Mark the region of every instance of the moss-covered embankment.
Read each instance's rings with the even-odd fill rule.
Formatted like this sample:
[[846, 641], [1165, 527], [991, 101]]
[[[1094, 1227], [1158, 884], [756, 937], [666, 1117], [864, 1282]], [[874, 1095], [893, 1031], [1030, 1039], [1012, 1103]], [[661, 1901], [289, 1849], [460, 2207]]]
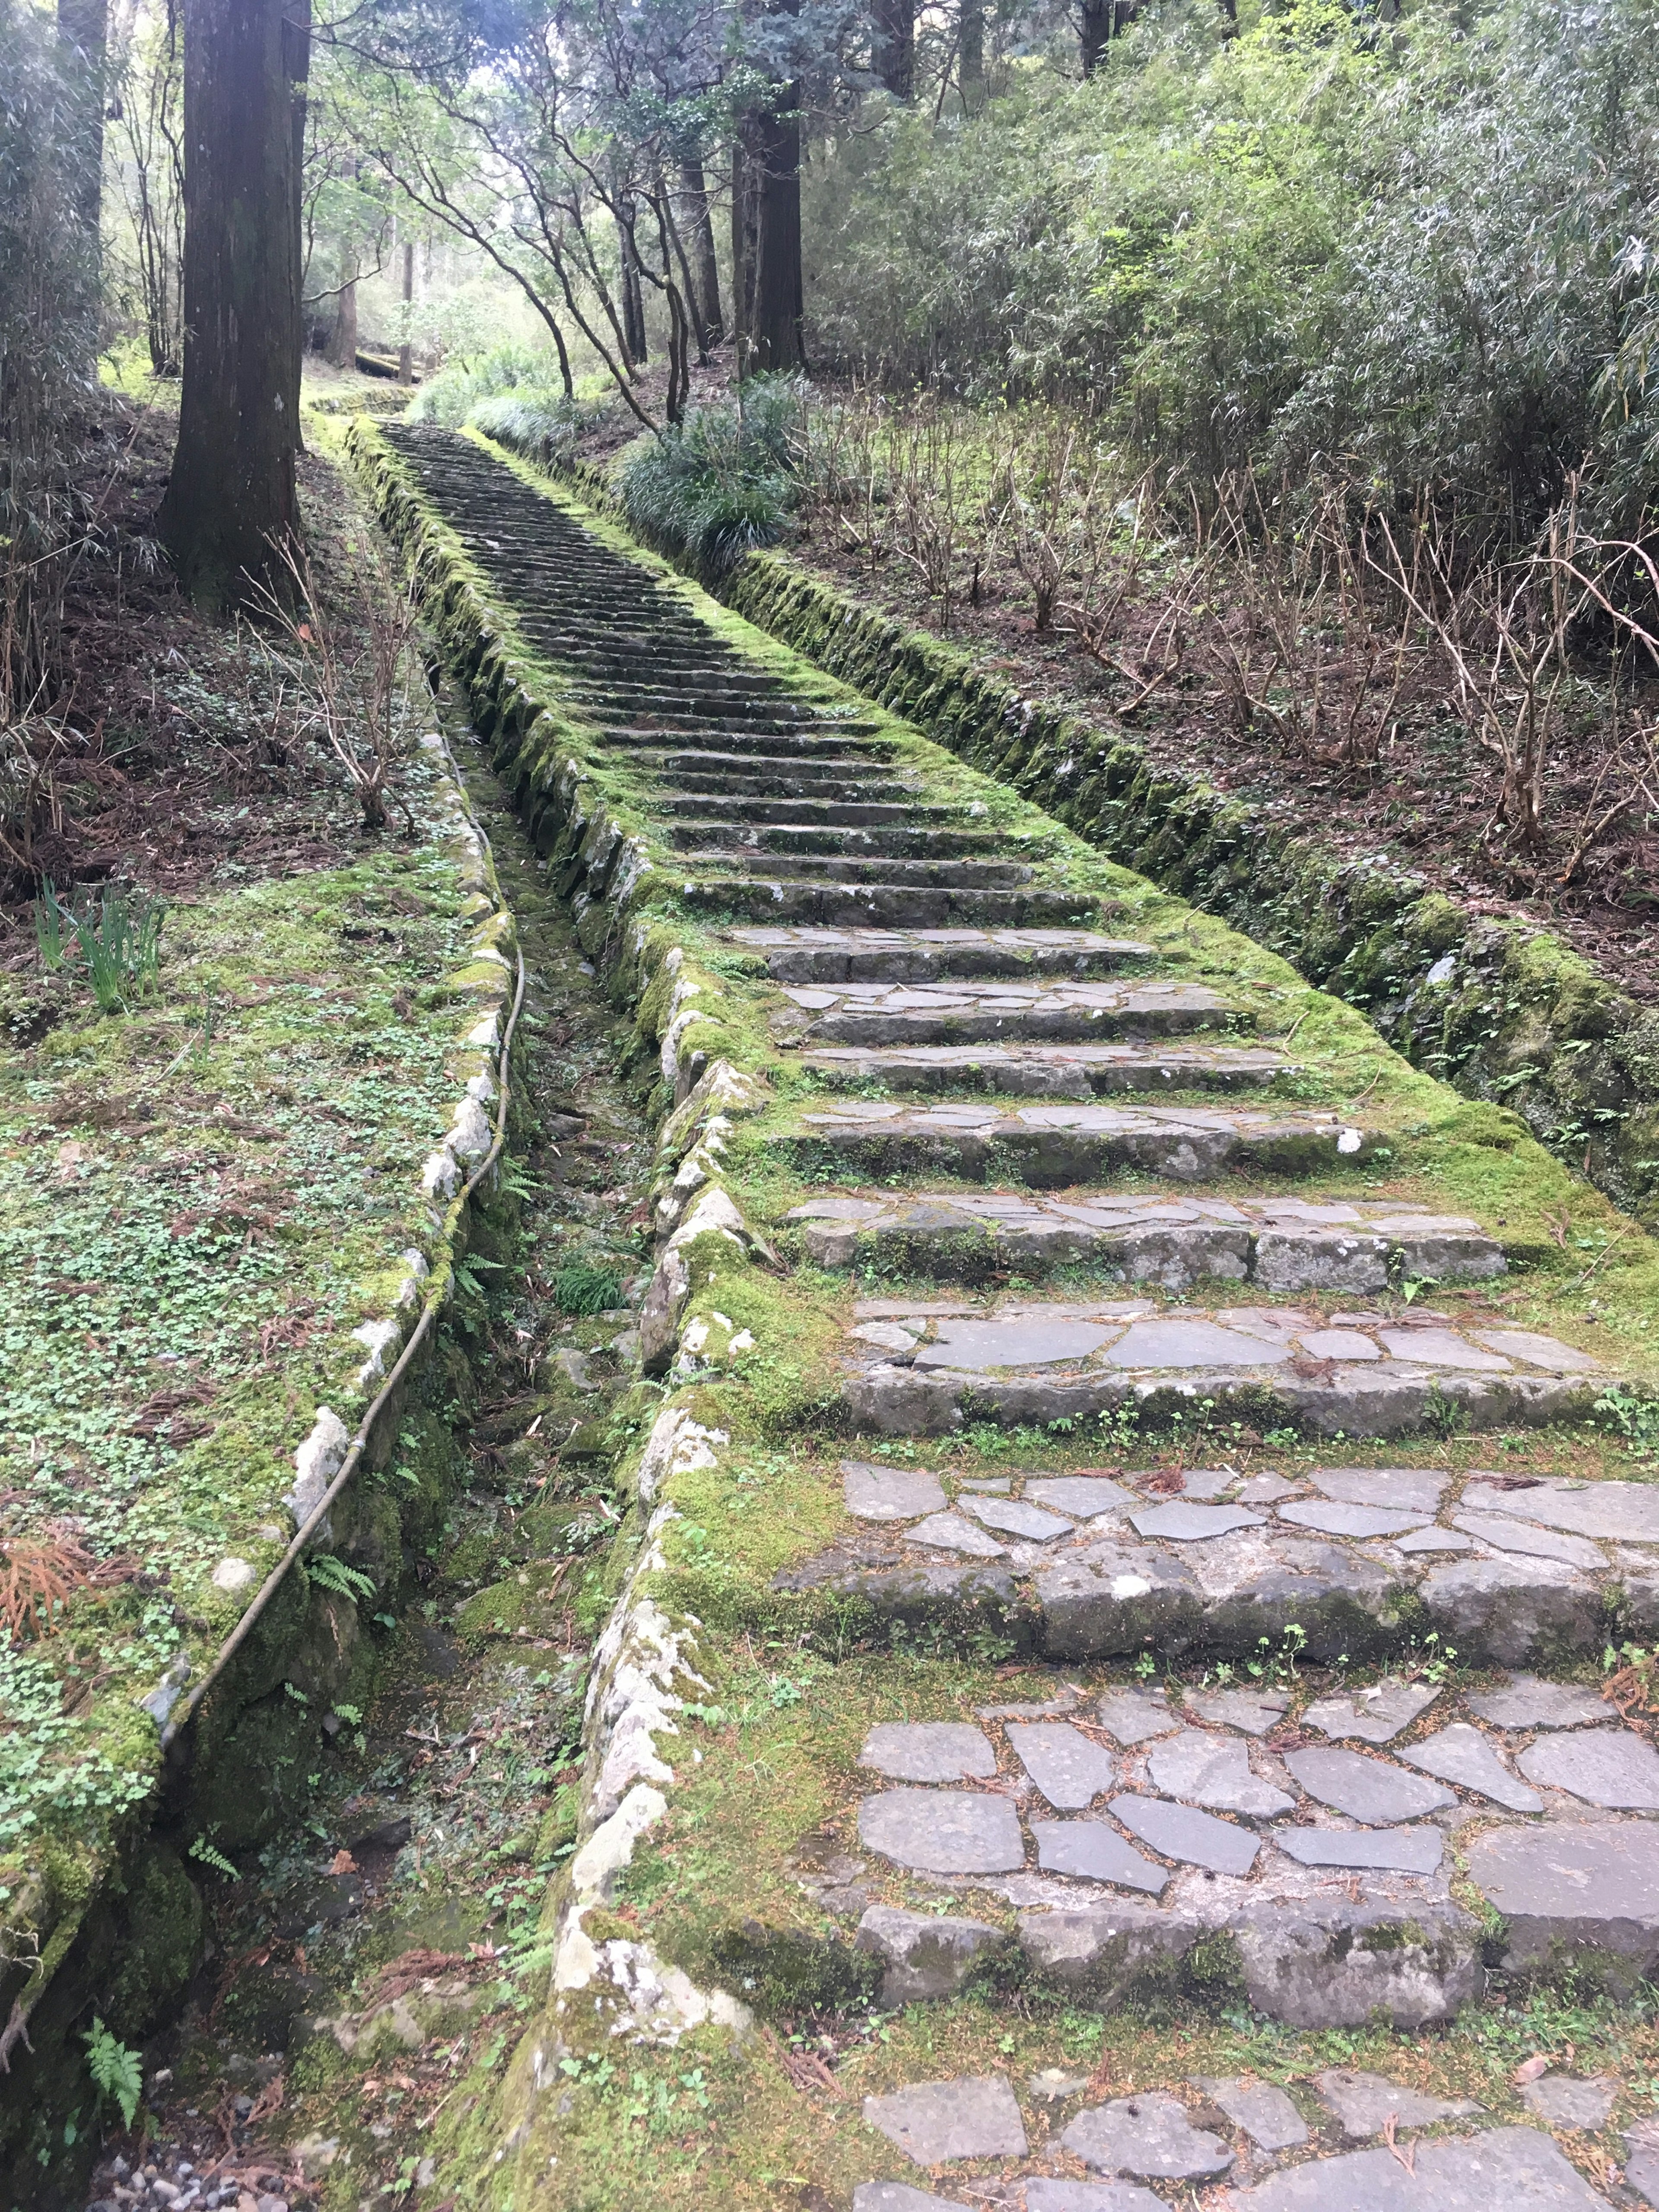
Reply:
[[[510, 1196], [468, 1183], [491, 1151], [513, 981], [514, 926], [441, 746], [431, 738], [403, 779], [420, 829], [344, 866], [211, 892], [167, 919], [156, 981], [108, 1016], [81, 1006], [0, 1062], [0, 1265], [7, 1286], [0, 1453], [8, 1584], [44, 1593], [0, 1649], [0, 2205], [63, 2207], [98, 2133], [87, 2039], [95, 2018], [119, 2044], [136, 2047], [177, 2005], [201, 1954], [203, 1886], [301, 1814], [342, 1723], [375, 1680], [386, 1628], [416, 1565], [441, 1544], [458, 1458], [445, 1407], [459, 1394], [438, 1320], [469, 1247], [490, 1248]], [[368, 1409], [411, 1345], [410, 1363], [372, 1424], [360, 1462], [302, 1559], [289, 1562], [234, 1658], [215, 1667], [336, 1474]]]

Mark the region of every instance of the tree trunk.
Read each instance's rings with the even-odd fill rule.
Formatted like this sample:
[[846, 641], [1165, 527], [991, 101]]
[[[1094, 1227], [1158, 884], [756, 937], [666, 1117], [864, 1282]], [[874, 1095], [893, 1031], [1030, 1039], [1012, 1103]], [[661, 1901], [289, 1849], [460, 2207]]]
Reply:
[[272, 542], [295, 531], [295, 419], [289, 400], [301, 327], [292, 235], [292, 114], [283, 52], [283, 0], [185, 0], [185, 228], [184, 283], [185, 353], [179, 436], [161, 525], [185, 587], [199, 601], [222, 606], [242, 596], [272, 560]]
[[414, 249], [413, 241], [406, 241], [403, 247], [403, 270], [402, 296], [406, 310], [404, 320], [404, 342], [400, 345], [398, 357], [398, 383], [407, 387], [412, 383], [412, 339], [410, 328], [410, 318], [407, 312], [413, 300]]
[[984, 18], [983, 0], [961, 0], [958, 34], [958, 69], [963, 109], [969, 114], [981, 112], [987, 102], [988, 92], [984, 61]]
[[1139, 14], [1139, 0], [1083, 0], [1079, 21], [1080, 64], [1085, 78], [1094, 75], [1109, 42], [1127, 29]]
[[301, 392], [305, 340], [303, 302], [304, 254], [303, 182], [307, 110], [307, 84], [308, 78], [311, 38], [312, 0], [285, 0], [283, 13], [284, 65], [290, 92], [291, 161], [290, 202], [294, 297], [295, 301], [295, 341], [292, 351], [290, 388], [288, 396], [295, 432], [296, 450], [303, 450], [301, 408]]
[[872, 43], [875, 68], [885, 89], [896, 98], [908, 102], [914, 95], [915, 51], [915, 0], [874, 0]]
[[724, 334], [717, 257], [702, 161], [699, 157], [684, 161], [680, 164], [681, 195], [686, 216], [685, 234], [696, 301], [708, 343], [719, 344]]
[[75, 111], [75, 155], [71, 177], [71, 196], [75, 211], [96, 258], [100, 240], [106, 80], [107, 70], [107, 0], [58, 0], [57, 21], [59, 40], [73, 57], [71, 77]]
[[632, 202], [627, 202], [618, 223], [624, 343], [633, 365], [645, 365], [648, 354], [637, 245], [634, 229], [635, 215]]
[[749, 252], [744, 334], [738, 364], [740, 374], [790, 370], [805, 366], [800, 206], [799, 85], [779, 86], [775, 106], [752, 112], [746, 118], [742, 165], [745, 200], [744, 223]]
[[336, 318], [325, 356], [335, 367], [349, 371], [355, 368], [358, 341], [358, 313], [356, 288], [356, 255], [355, 247], [343, 240], [340, 252], [339, 272], [340, 276]]

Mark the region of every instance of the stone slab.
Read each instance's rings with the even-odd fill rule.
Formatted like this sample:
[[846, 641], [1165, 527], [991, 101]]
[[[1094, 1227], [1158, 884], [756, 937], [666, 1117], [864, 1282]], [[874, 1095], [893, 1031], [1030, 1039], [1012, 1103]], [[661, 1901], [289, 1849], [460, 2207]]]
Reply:
[[1600, 2130], [1605, 2124], [1619, 2094], [1620, 2084], [1611, 2076], [1582, 2077], [1548, 2073], [1520, 2087], [1521, 2100], [1550, 2127], [1569, 2130]]
[[1224, 1535], [1243, 1528], [1265, 1526], [1265, 1516], [1243, 1507], [1201, 1504], [1178, 1498], [1129, 1515], [1131, 1523], [1141, 1536], [1169, 1541], [1200, 1541]]
[[916, 2084], [887, 2095], [866, 2097], [861, 2111], [865, 2124], [879, 2131], [921, 2166], [930, 2166], [962, 2159], [1027, 2155], [1028, 2144], [1012, 2088], [1003, 2077], [994, 2075]]
[[1116, 1831], [1103, 1822], [1032, 1820], [1030, 1826], [1038, 1850], [1038, 1866], [1046, 1872], [1107, 1883], [1152, 1895], [1159, 1895], [1170, 1879], [1169, 1870], [1134, 1850]]
[[1163, 1692], [1126, 1689], [1103, 1693], [1096, 1709], [1100, 1723], [1119, 1743], [1127, 1747], [1170, 1734], [1181, 1725], [1178, 1717], [1170, 1711]]
[[1313, 2086], [1316, 2095], [1350, 2140], [1382, 2135], [1391, 2117], [1397, 2128], [1425, 2126], [1480, 2112], [1482, 2106], [1470, 2100], [1448, 2100], [1428, 2096], [1372, 2072], [1330, 2068], [1315, 2077]]
[[1649, 1972], [1659, 1956], [1659, 1823], [1647, 1820], [1590, 1821], [1577, 1818], [1552, 1818], [1538, 1823], [1490, 1829], [1470, 1842], [1467, 1855], [1469, 1876], [1484, 1897], [1505, 1919], [1509, 1948], [1504, 1966], [1513, 1972], [1550, 1964], [1563, 1950], [1584, 1949], [1631, 1961], [1636, 1972]]
[[1474, 1548], [1474, 1540], [1459, 1531], [1433, 1527], [1425, 1527], [1407, 1534], [1396, 1540], [1396, 1550], [1408, 1555], [1464, 1553]]
[[1277, 1508], [1278, 1518], [1293, 1525], [1352, 1540], [1364, 1540], [1402, 1535], [1422, 1527], [1428, 1516], [1423, 1510], [1349, 1504], [1341, 1501], [1321, 1500], [1282, 1504]]
[[1241, 1876], [1249, 1872], [1260, 1850], [1259, 1839], [1248, 1832], [1198, 1809], [1157, 1797], [1121, 1796], [1110, 1801], [1110, 1812], [1130, 1832], [1167, 1857], [1220, 1875]]
[[1261, 2150], [1277, 2152], [1297, 2147], [1309, 2141], [1310, 2130], [1291, 2099], [1280, 2087], [1248, 2076], [1237, 2077], [1200, 2077], [1196, 2084]]
[[945, 1997], [960, 1988], [980, 1953], [1000, 1942], [1002, 1933], [992, 1924], [959, 1917], [914, 1912], [883, 1905], [871, 1905], [864, 1911], [854, 1938], [857, 1949], [881, 1959], [885, 1969], [878, 1996], [880, 2004], [888, 2008]]
[[957, 1512], [948, 1510], [933, 1514], [906, 1532], [908, 1541], [975, 1558], [988, 1559], [1006, 1557], [1006, 1547], [997, 1543], [988, 1533]]
[[1503, 1488], [1473, 1478], [1465, 1487], [1461, 1504], [1465, 1511], [1492, 1511], [1599, 1540], [1659, 1543], [1659, 1485], [1620, 1481], [1572, 1482], [1563, 1479], [1547, 1479], [1518, 1489]]
[[1286, 1754], [1285, 1765], [1302, 1789], [1316, 1799], [1352, 1819], [1372, 1825], [1391, 1824], [1416, 1818], [1456, 1803], [1452, 1793], [1438, 1784], [1407, 1773], [1383, 1760], [1337, 1748], [1313, 1747]]
[[1426, 1469], [1343, 1468], [1313, 1469], [1307, 1479], [1326, 1498], [1350, 1504], [1435, 1513], [1444, 1493], [1449, 1478]]
[[1236, 1737], [1220, 1737], [1199, 1729], [1188, 1729], [1159, 1743], [1147, 1757], [1147, 1771], [1153, 1786], [1162, 1794], [1214, 1811], [1228, 1811], [1263, 1818], [1292, 1810], [1294, 1799], [1251, 1771], [1247, 1745]]
[[1533, 2129], [1491, 2129], [1468, 2137], [1415, 2142], [1411, 2151], [1411, 2170], [1389, 2149], [1380, 2147], [1307, 2162], [1272, 2175], [1250, 2189], [1224, 2194], [1217, 2212], [1609, 2212], [1608, 2199], [1592, 2189], [1549, 2137]]
[[1436, 1632], [1468, 1663], [1516, 1664], [1528, 1660], [1539, 1649], [1596, 1650], [1604, 1639], [1605, 1626], [1598, 1583], [1559, 1562], [1518, 1556], [1471, 1557], [1430, 1570], [1419, 1587], [1419, 1595]]
[[1249, 1505], [1273, 1504], [1302, 1491], [1304, 1486], [1301, 1482], [1271, 1474], [1265, 1474], [1249, 1478], [1237, 1491], [1236, 1502]]
[[1444, 1845], [1439, 1829], [1425, 1826], [1350, 1830], [1285, 1826], [1273, 1831], [1273, 1840], [1285, 1854], [1300, 1865], [1398, 1872], [1425, 1876], [1438, 1869]]
[[1116, 1782], [1116, 1764], [1111, 1753], [1066, 1721], [1030, 1724], [1008, 1723], [1006, 1729], [1010, 1746], [1048, 1803], [1060, 1810], [1082, 1810]]
[[1383, 1681], [1347, 1697], [1315, 1702], [1301, 1717], [1302, 1724], [1334, 1739], [1353, 1737], [1379, 1744], [1389, 1741], [1432, 1704], [1439, 1692], [1435, 1687], [1395, 1680]]
[[1535, 1813], [1543, 1810], [1543, 1800], [1505, 1766], [1486, 1736], [1468, 1723], [1454, 1723], [1396, 1754], [1425, 1772], [1460, 1786], [1516, 1812]]
[[1627, 2187], [1656, 2212], [1659, 2212], [1659, 2125], [1651, 2117], [1624, 2132], [1627, 2157], [1625, 2178]]
[[991, 1496], [964, 1496], [958, 1500], [960, 1508], [989, 1528], [1031, 1540], [1048, 1541], [1073, 1533], [1073, 1522], [1030, 1503]]
[[1115, 2100], [1079, 2113], [1061, 2136], [1061, 2147], [1097, 2170], [1147, 2179], [1196, 2181], [1225, 2174], [1234, 2163], [1232, 2153], [1215, 2133], [1195, 2128], [1181, 2100], [1166, 2092], [1151, 2091]]
[[966, 1875], [1010, 1872], [1024, 1866], [1025, 1852], [1017, 1814], [1006, 1799], [987, 1794], [904, 1788], [863, 1800], [859, 1809], [859, 1833], [864, 1847], [915, 1871]]
[[[1481, 1949], [1485, 1932], [1479, 1920], [1445, 1898], [1401, 1893], [1399, 1885], [1366, 1883], [1352, 1875], [1298, 1885], [1306, 1893], [1289, 1896], [1283, 1882], [1266, 1881], [1229, 1916], [1227, 1925], [1237, 1942], [1248, 2001], [1262, 2015], [1298, 2028], [1322, 2030], [1361, 2026], [1384, 2018], [1395, 2028], [1410, 2031], [1450, 2021], [1482, 1994], [1486, 1979]], [[1358, 1832], [1368, 1844], [1377, 1839], [1379, 1832]]]
[[1605, 1727], [1544, 1738], [1522, 1753], [1517, 1762], [1522, 1774], [1541, 1787], [1562, 1790], [1604, 1809], [1659, 1811], [1659, 1754], [1650, 1743], [1628, 1729]]
[[1453, 1526], [1477, 1541], [1504, 1552], [1553, 1559], [1595, 1572], [1606, 1566], [1605, 1554], [1590, 1540], [1557, 1530], [1533, 1526], [1510, 1515], [1463, 1511], [1453, 1515]]
[[860, 2185], [853, 2191], [852, 2212], [973, 2212], [973, 2209], [962, 2203], [960, 2200], [943, 2198], [906, 2184], [885, 2181]]
[[1024, 1485], [1024, 1498], [1081, 1519], [1121, 1511], [1139, 1503], [1134, 1492], [1109, 1478], [1076, 1475], [1030, 1480]]
[[1121, 2182], [1092, 2183], [1046, 2177], [1032, 2177], [1024, 2183], [1024, 2212], [1167, 2212], [1164, 2200], [1137, 2184]]
[[902, 1522], [945, 1510], [949, 1501], [936, 1475], [924, 1471], [887, 1468], [868, 1463], [842, 1462], [846, 1510], [856, 1518], [879, 1522]]
[[1024, 1368], [1079, 1361], [1100, 1349], [1114, 1331], [1097, 1322], [1060, 1320], [941, 1319], [934, 1341], [918, 1349], [915, 1362], [920, 1366], [947, 1366], [955, 1370], [982, 1372], [1001, 1368]]
[[1185, 1707], [1201, 1719], [1257, 1737], [1264, 1735], [1283, 1717], [1290, 1705], [1289, 1694], [1273, 1691], [1227, 1689], [1188, 1692], [1184, 1700]]
[[1498, 1690], [1468, 1695], [1466, 1702], [1477, 1717], [1508, 1731], [1537, 1729], [1570, 1729], [1607, 1721], [1611, 1708], [1595, 1689], [1520, 1674]]
[[981, 1729], [964, 1723], [879, 1723], [871, 1729], [859, 1754], [859, 1763], [897, 1781], [934, 1784], [988, 1778], [996, 1772], [995, 1750]]

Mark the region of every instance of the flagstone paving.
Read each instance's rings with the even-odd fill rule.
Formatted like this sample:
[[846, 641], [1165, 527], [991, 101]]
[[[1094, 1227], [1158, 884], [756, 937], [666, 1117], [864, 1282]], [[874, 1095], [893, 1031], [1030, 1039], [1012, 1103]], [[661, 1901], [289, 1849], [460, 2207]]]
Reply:
[[[1533, 1434], [1578, 1435], [1641, 1364], [1530, 1288], [1566, 1251], [1467, 1165], [1489, 1140], [1525, 1146], [1501, 1116], [1433, 1151], [1464, 1108], [1365, 1043], [1374, 1077], [1333, 1086], [1296, 979], [1090, 860], [1063, 832], [628, 555], [607, 531], [446, 433], [397, 431], [392, 441], [538, 665], [580, 744], [538, 830], [605, 963], [627, 933], [664, 1012], [650, 1030], [669, 1104], [642, 1346], [638, 1586], [596, 1663], [590, 1782], [562, 1905], [553, 1996], [515, 2063], [515, 2212], [544, 2201], [592, 2057], [672, 2046], [640, 1991], [674, 1990], [684, 2019], [738, 2022], [740, 2063], [772, 2068], [776, 2033], [851, 2073], [863, 2017], [889, 2016], [903, 2068], [809, 2110], [767, 2202], [818, 2212], [1147, 2212], [1197, 2203], [1232, 2212], [1565, 2212], [1632, 2203], [1659, 2161], [1629, 2096], [1559, 2065], [1500, 2113], [1360, 2070], [1167, 2077], [1137, 2087], [1013, 2069], [1011, 1992], [1021, 2021], [1237, 2012], [1291, 2032], [1437, 2033], [1490, 1997], [1580, 1969], [1622, 1993], [1659, 1965], [1659, 1752], [1592, 1681], [1612, 1639], [1659, 1639], [1659, 1484], [1534, 1469]], [[1556, 2143], [1626, 2126], [1628, 2185]], [[732, 1755], [757, 1705], [791, 1730], [763, 1758]], [[773, 1688], [734, 1718], [721, 1672], [763, 1665]], [[659, 1888], [630, 1887], [629, 1852], [654, 1835]], [[809, 1810], [770, 1832], [750, 1808], [783, 1796]], [[906, 2022], [941, 2022], [931, 2069]], [[1227, 1437], [1176, 1455], [1147, 1441]]]

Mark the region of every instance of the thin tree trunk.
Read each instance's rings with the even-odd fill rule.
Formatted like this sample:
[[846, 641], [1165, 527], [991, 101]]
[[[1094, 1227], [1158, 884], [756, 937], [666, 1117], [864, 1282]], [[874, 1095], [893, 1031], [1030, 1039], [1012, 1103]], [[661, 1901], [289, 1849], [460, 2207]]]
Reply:
[[984, 18], [983, 0], [961, 0], [958, 35], [958, 65], [963, 110], [971, 114], [981, 112], [987, 103], [988, 92], [984, 63]]
[[184, 307], [185, 340], [179, 438], [161, 517], [162, 532], [185, 586], [198, 600], [222, 606], [241, 596], [272, 560], [272, 540], [289, 537], [296, 527], [295, 463], [296, 423], [289, 400], [300, 327], [292, 232], [292, 115], [283, 53], [283, 0], [185, 0], [185, 222]]
[[724, 334], [718, 264], [705, 173], [700, 155], [680, 163], [682, 199], [686, 213], [686, 231], [696, 307], [700, 312], [707, 344], [719, 344]]
[[107, 69], [107, 0], [58, 0], [57, 21], [59, 40], [73, 54], [72, 82], [76, 111], [71, 195], [75, 210], [95, 258], [99, 249], [103, 158], [105, 88]]
[[872, 43], [875, 68], [885, 89], [896, 98], [908, 102], [914, 95], [915, 51], [915, 0], [874, 0]]
[[412, 240], [405, 242], [403, 247], [402, 297], [406, 311], [404, 321], [404, 342], [399, 346], [398, 381], [405, 387], [412, 383], [412, 343], [408, 311], [413, 301], [414, 246]]
[[291, 216], [294, 295], [295, 302], [296, 341], [293, 349], [289, 398], [298, 450], [304, 450], [300, 407], [305, 337], [303, 297], [305, 251], [303, 185], [307, 108], [307, 85], [308, 79], [311, 38], [312, 0], [285, 0], [283, 27], [285, 70], [290, 89], [290, 121], [292, 136]]
[[336, 319], [328, 341], [325, 357], [333, 366], [349, 371], [355, 368], [358, 343], [357, 259], [355, 246], [342, 241], [339, 263], [340, 283], [337, 295]]
[[643, 365], [648, 361], [648, 355], [637, 243], [635, 235], [635, 212], [632, 200], [623, 201], [618, 220], [624, 343], [633, 364]]

